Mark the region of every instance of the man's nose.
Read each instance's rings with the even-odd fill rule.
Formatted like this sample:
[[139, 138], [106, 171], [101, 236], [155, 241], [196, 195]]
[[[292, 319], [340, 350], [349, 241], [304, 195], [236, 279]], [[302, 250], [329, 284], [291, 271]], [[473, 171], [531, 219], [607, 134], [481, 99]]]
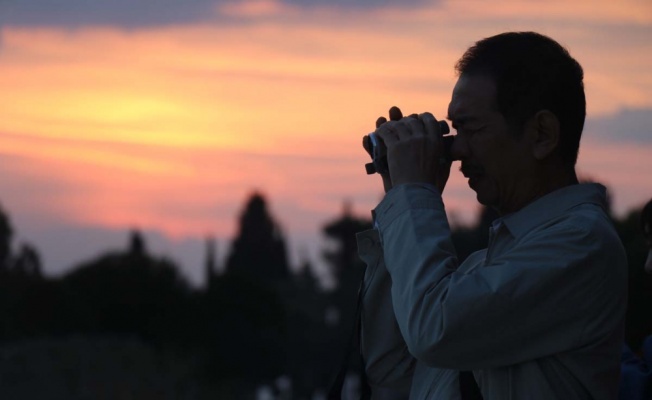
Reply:
[[468, 144], [465, 138], [461, 135], [455, 135], [450, 151], [452, 160], [456, 161], [464, 159], [468, 154]]

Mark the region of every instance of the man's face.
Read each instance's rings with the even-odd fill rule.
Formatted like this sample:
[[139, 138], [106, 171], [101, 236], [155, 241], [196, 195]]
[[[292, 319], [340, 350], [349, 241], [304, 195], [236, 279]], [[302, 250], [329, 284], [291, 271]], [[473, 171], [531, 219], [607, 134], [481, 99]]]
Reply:
[[448, 111], [448, 116], [457, 132], [451, 151], [453, 158], [461, 161], [461, 172], [469, 179], [468, 184], [477, 193], [477, 200], [482, 204], [496, 208], [502, 215], [516, 211], [526, 203], [532, 187], [533, 160], [526, 141], [509, 132], [508, 125], [502, 114], [498, 111], [496, 103], [496, 88], [493, 80], [485, 76], [463, 76], [459, 79], [454, 89]]

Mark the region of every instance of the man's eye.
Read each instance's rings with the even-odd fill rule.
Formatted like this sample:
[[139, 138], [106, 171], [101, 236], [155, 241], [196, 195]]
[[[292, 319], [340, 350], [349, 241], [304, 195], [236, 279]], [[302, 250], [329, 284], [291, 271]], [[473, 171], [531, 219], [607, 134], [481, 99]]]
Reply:
[[466, 134], [471, 135], [480, 132], [482, 129], [482, 127], [466, 127], [458, 129], [458, 133]]

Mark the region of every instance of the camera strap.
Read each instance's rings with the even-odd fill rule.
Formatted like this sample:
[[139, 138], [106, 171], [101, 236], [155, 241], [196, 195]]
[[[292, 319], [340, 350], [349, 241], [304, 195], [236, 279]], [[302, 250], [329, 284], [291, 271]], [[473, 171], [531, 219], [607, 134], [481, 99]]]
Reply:
[[342, 400], [342, 391], [352, 352], [357, 348], [361, 359], [360, 384], [360, 400], [369, 400], [371, 397], [371, 390], [366, 377], [365, 366], [361, 349], [361, 315], [364, 279], [364, 272], [360, 283], [357, 295], [357, 301], [354, 322], [340, 368], [329, 390], [327, 397], [328, 400]]

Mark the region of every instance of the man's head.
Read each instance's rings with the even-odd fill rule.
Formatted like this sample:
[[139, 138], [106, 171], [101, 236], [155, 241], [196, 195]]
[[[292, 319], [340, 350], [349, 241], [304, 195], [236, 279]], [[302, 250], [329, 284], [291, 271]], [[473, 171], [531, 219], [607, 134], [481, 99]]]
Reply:
[[648, 256], [644, 267], [645, 271], [652, 274], [652, 200], [650, 200], [644, 207], [642, 211], [641, 218], [641, 225], [644, 236], [648, 250]]
[[541, 188], [542, 193], [531, 193], [541, 182], [559, 178], [559, 171], [574, 178], [574, 169], [585, 117], [585, 100], [582, 68], [563, 47], [553, 40], [537, 33], [525, 32], [502, 34], [481, 40], [466, 51], [456, 66], [459, 77], [449, 108], [449, 116], [458, 132], [452, 155], [462, 161], [462, 172], [470, 179], [469, 184], [477, 193], [479, 202], [497, 208], [502, 212], [513, 212], [550, 189]]

